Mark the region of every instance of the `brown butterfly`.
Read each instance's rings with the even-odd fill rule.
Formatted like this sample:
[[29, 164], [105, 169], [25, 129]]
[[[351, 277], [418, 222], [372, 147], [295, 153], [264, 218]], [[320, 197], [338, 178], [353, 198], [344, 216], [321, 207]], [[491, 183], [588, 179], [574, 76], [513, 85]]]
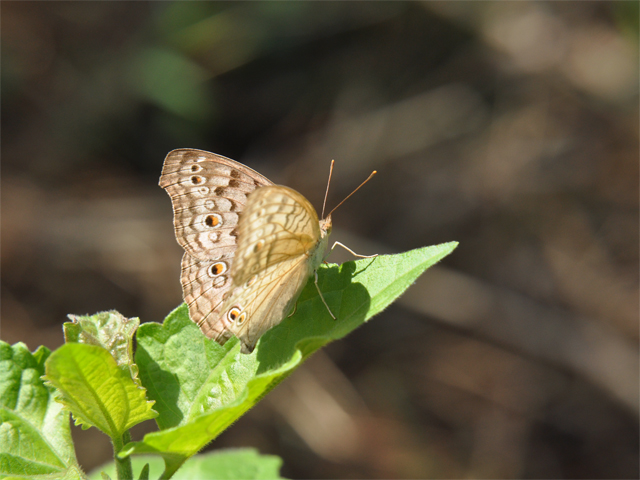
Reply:
[[330, 213], [324, 220], [319, 220], [314, 208], [304, 196], [289, 187], [275, 185], [257, 172], [231, 159], [205, 151], [190, 149], [179, 149], [171, 152], [166, 157], [159, 185], [167, 191], [172, 200], [176, 238], [185, 251], [182, 262], [181, 280], [184, 299], [188, 306], [190, 316], [206, 336], [215, 340], [222, 345], [233, 335], [240, 339], [242, 353], [251, 353], [261, 335], [280, 322], [293, 307], [309, 276], [315, 273], [317, 286], [317, 269], [323, 260], [332, 226]]

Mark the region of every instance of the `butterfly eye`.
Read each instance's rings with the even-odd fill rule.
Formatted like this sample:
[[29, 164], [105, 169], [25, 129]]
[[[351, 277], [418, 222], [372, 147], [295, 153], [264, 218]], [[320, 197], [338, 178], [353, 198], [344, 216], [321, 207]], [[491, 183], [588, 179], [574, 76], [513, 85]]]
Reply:
[[247, 315], [246, 312], [242, 312], [238, 317], [236, 322], [238, 325], [242, 325], [246, 319]]
[[191, 172], [195, 173], [199, 172], [204, 168], [200, 165], [195, 164], [191, 166]]
[[191, 183], [194, 185], [198, 185], [202, 183], [204, 183], [205, 179], [203, 177], [194, 175], [194, 176], [191, 177]]
[[204, 222], [208, 227], [216, 227], [222, 224], [222, 219], [220, 215], [218, 214], [210, 214], [205, 217]]

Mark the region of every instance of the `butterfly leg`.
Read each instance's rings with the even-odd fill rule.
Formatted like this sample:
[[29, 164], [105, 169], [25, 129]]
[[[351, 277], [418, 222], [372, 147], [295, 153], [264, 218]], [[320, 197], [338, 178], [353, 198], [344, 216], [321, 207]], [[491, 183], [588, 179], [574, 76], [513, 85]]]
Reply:
[[329, 255], [332, 252], [335, 247], [339, 245], [348, 251], [355, 256], [361, 258], [373, 258], [378, 256], [378, 254], [370, 255], [361, 255], [356, 253], [348, 247], [337, 240], [333, 245], [329, 251]]
[[322, 294], [318, 285], [318, 275], [316, 270], [314, 273], [315, 279], [314, 281], [315, 285], [320, 297], [331, 316], [335, 321], [337, 319], [331, 311]]

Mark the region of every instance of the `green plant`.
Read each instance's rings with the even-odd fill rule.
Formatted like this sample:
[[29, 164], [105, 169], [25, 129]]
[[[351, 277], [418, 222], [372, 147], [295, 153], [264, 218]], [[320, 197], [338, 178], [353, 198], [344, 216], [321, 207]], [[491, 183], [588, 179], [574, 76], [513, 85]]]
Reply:
[[[319, 282], [325, 298], [338, 320], [332, 320], [310, 281], [299, 298], [296, 314], [264, 334], [252, 355], [242, 355], [236, 338], [222, 346], [205, 338], [190, 320], [184, 304], [169, 314], [162, 325], [153, 322], [140, 325], [138, 319], [126, 319], [116, 312], [104, 312], [91, 316], [73, 317], [64, 327], [66, 344], [52, 352], [43, 346], [31, 353], [22, 342], [13, 346], [0, 342], [0, 410], [3, 420], [0, 442], [0, 475], [4, 478], [88, 478], [77, 463], [71, 441], [68, 411], [82, 428], [96, 427], [111, 438], [114, 449], [114, 463], [93, 474], [91, 478], [156, 478], [279, 478], [280, 459], [247, 449], [195, 455], [297, 368], [311, 354], [329, 342], [341, 338], [385, 308], [408, 288], [426, 269], [453, 251], [458, 243], [453, 242], [398, 254], [320, 267]], [[146, 435], [141, 441], [131, 442], [129, 429], [133, 426], [154, 417], [160, 430]], [[137, 350], [133, 356], [133, 334], [137, 339]]]

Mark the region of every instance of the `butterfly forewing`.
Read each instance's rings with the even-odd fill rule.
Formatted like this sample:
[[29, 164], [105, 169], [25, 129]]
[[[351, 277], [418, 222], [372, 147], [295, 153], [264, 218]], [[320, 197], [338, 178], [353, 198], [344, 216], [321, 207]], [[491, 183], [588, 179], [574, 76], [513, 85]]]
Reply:
[[316, 251], [326, 249], [327, 238], [321, 230], [316, 212], [308, 201], [299, 193], [287, 187], [271, 186], [259, 189], [250, 194], [244, 211], [238, 225], [238, 247], [231, 271], [232, 281], [231, 294], [222, 307], [222, 320], [241, 341], [243, 353], [250, 352], [261, 335], [280, 321], [289, 312], [311, 273], [316, 269], [323, 253]]
[[246, 282], [254, 275], [274, 264], [305, 254], [313, 248], [320, 238], [320, 231], [318, 217], [311, 204], [300, 194], [294, 190], [283, 186], [273, 186], [257, 190], [251, 194], [238, 227], [238, 246], [235, 259], [231, 269], [234, 285], [238, 286]]
[[181, 149], [170, 152], [166, 157], [159, 185], [166, 189], [171, 198], [174, 212], [174, 227], [177, 240], [187, 253], [183, 256], [181, 279], [184, 300], [188, 305], [191, 319], [199, 325], [204, 334], [211, 338], [230, 335], [218, 321], [223, 296], [231, 287], [230, 269], [237, 247], [237, 229], [239, 216], [245, 207], [247, 195], [259, 187], [273, 184], [269, 180], [246, 166], [227, 158], [208, 152], [191, 149]]
[[236, 245], [235, 229], [237, 225], [239, 214], [243, 211], [247, 195], [258, 187], [273, 184], [269, 180], [246, 166], [227, 158], [204, 151], [189, 149], [181, 149], [170, 152], [166, 157], [159, 185], [166, 189], [172, 200], [176, 238], [185, 251], [194, 257], [206, 260], [221, 254], [235, 251]]

